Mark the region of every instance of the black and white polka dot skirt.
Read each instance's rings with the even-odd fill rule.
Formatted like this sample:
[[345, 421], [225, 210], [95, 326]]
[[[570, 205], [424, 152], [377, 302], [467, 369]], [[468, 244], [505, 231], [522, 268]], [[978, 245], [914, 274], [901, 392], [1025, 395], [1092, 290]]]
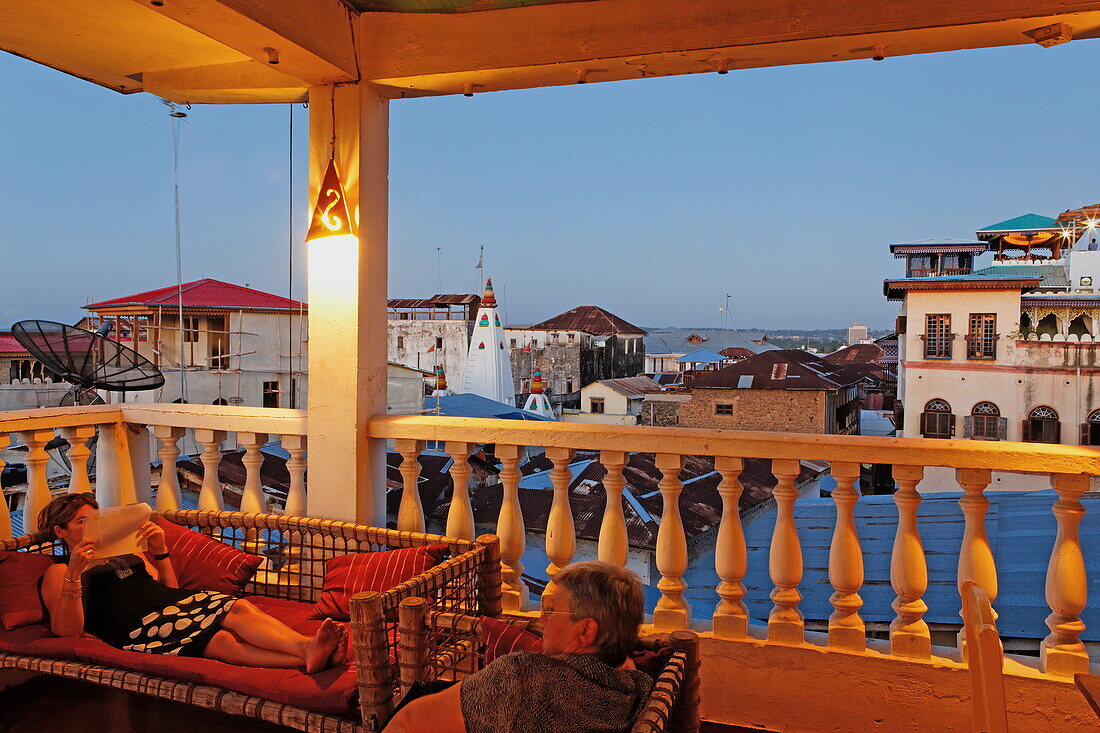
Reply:
[[200, 591], [158, 611], [150, 613], [143, 618], [139, 627], [131, 631], [128, 636], [132, 642], [122, 646], [124, 650], [150, 653], [197, 657], [202, 655], [207, 643], [220, 628], [224, 618], [238, 599], [232, 596], [212, 591]]

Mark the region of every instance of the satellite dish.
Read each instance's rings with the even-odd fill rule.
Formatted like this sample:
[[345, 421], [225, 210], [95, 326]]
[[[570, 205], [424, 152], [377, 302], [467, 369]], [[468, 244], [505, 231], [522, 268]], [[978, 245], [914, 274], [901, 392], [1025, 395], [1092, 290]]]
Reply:
[[97, 404], [86, 400], [103, 399], [95, 394], [95, 390], [124, 392], [157, 389], [165, 384], [164, 376], [154, 364], [136, 351], [106, 336], [114, 326], [109, 320], [96, 332], [52, 321], [38, 320], [25, 320], [12, 325], [12, 334], [21, 345], [45, 366], [74, 387], [62, 400], [62, 404]]
[[106, 404], [102, 396], [93, 388], [86, 389], [73, 385], [70, 389], [61, 399], [58, 406], [63, 407], [74, 406], [97, 405]]

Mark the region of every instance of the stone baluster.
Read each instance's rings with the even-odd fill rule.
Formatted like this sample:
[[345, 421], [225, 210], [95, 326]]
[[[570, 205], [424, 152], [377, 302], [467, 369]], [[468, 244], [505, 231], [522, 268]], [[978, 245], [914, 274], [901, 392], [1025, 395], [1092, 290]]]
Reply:
[[446, 451], [453, 460], [450, 470], [453, 486], [452, 495], [446, 525], [446, 534], [451, 537], [473, 540], [475, 533], [473, 513], [468, 490], [468, 484], [471, 471], [468, 461], [474, 447], [472, 443], [448, 441], [444, 444]]
[[[6, 540], [12, 538], [12, 524], [7, 499], [0, 489], [0, 541]], [[4, 434], [0, 432], [0, 450], [5, 449], [9, 443], [8, 437]], [[0, 456], [0, 474], [2, 474], [7, 463]]]
[[[991, 481], [991, 471], [987, 469], [956, 469], [956, 480], [965, 492], [959, 502], [964, 518], [964, 532], [959, 556], [957, 581], [961, 597], [963, 583], [972, 581], [985, 590], [992, 605], [998, 595], [998, 582], [995, 565], [986, 530], [985, 519], [990, 502], [984, 495], [984, 491]], [[959, 648], [964, 650], [965, 628], [959, 630], [958, 638]], [[993, 610], [994, 620], [999, 615]]]
[[1045, 621], [1051, 633], [1041, 642], [1040, 659], [1042, 671], [1048, 674], [1071, 677], [1076, 673], [1089, 673], [1089, 655], [1080, 637], [1086, 626], [1079, 617], [1087, 603], [1087, 582], [1086, 569], [1078, 534], [1078, 529], [1085, 511], [1080, 499], [1082, 494], [1089, 490], [1090, 476], [1082, 474], [1056, 474], [1051, 476], [1051, 486], [1059, 496], [1052, 509], [1057, 522], [1057, 534], [1048, 565], [1046, 583], [1046, 600], [1052, 612]]
[[265, 513], [267, 509], [267, 501], [262, 489], [261, 470], [264, 460], [261, 449], [269, 440], [268, 434], [252, 432], [237, 432], [237, 442], [244, 447], [245, 451], [242, 461], [246, 473], [241, 502], [241, 511], [249, 513]]
[[802, 552], [794, 516], [794, 510], [798, 492], [795, 483], [801, 471], [801, 465], [798, 460], [772, 460], [772, 471], [778, 482], [772, 493], [778, 506], [769, 555], [769, 574], [775, 586], [770, 597], [774, 604], [768, 618], [768, 641], [799, 644], [804, 642], [804, 618], [798, 607], [802, 597], [797, 588], [803, 576]]
[[715, 548], [715, 568], [720, 580], [716, 590], [720, 598], [713, 616], [713, 631], [716, 637], [729, 639], [744, 638], [748, 630], [748, 611], [743, 599], [746, 593], [743, 580], [747, 570], [747, 553], [739, 506], [743, 488], [738, 478], [744, 466], [741, 458], [719, 456], [715, 458], [715, 469], [721, 476], [718, 491], [722, 500], [722, 513]]
[[27, 446], [28, 452], [25, 461], [27, 472], [27, 487], [25, 501], [23, 507], [24, 528], [26, 535], [38, 531], [38, 513], [52, 500], [47, 482], [46, 467], [49, 457], [45, 446], [55, 437], [53, 430], [33, 430], [19, 433], [19, 440]]
[[628, 538], [622, 502], [622, 497], [625, 484], [623, 472], [628, 454], [622, 451], [601, 451], [600, 460], [606, 471], [603, 482], [605, 490], [605, 509], [598, 540], [598, 559], [621, 566], [626, 566], [628, 554]]
[[161, 461], [161, 473], [156, 498], [156, 511], [164, 511], [179, 510], [182, 506], [181, 489], [179, 483], [177, 471], [177, 463], [180, 452], [178, 441], [187, 433], [184, 428], [161, 425], [154, 425], [153, 430], [154, 436], [159, 440], [158, 454]]
[[893, 476], [899, 487], [893, 498], [898, 510], [898, 522], [892, 551], [890, 578], [896, 597], [891, 606], [897, 614], [890, 627], [891, 653], [898, 656], [927, 660], [931, 655], [931, 641], [928, 625], [923, 619], [928, 607], [922, 599], [928, 584], [927, 566], [917, 518], [921, 498], [915, 487], [923, 478], [924, 469], [920, 466], [897, 465], [893, 467]]
[[854, 518], [854, 511], [860, 492], [855, 485], [860, 476], [860, 463], [833, 462], [830, 470], [838, 483], [832, 494], [836, 509], [836, 521], [830, 549], [829, 578], [834, 590], [830, 600], [835, 610], [829, 618], [829, 646], [852, 651], [864, 651], [866, 647], [866, 629], [859, 612], [863, 602], [858, 592], [863, 583], [864, 577], [862, 552]]
[[92, 426], [75, 426], [61, 429], [61, 434], [69, 444], [68, 455], [71, 471], [70, 484], [69, 489], [70, 493], [92, 493], [91, 485], [88, 473], [88, 460], [91, 454], [91, 449], [87, 442], [96, 435], [96, 428]]
[[226, 432], [208, 429], [195, 429], [195, 439], [203, 448], [200, 458], [204, 468], [204, 474], [197, 507], [202, 510], [224, 511], [224, 505], [221, 486], [218, 474], [218, 469], [221, 459], [220, 447], [226, 438]]
[[496, 455], [502, 462], [502, 469], [499, 477], [502, 487], [502, 503], [498, 520], [496, 533], [498, 537], [501, 558], [502, 598], [503, 609], [511, 611], [525, 610], [528, 604], [528, 590], [521, 577], [524, 569], [521, 559], [525, 550], [525, 527], [518, 492], [519, 477], [518, 463], [523, 451], [521, 446], [497, 444]]
[[663, 499], [661, 520], [658, 531], [656, 555], [656, 565], [662, 576], [657, 585], [661, 593], [654, 610], [653, 621], [655, 627], [662, 630], [687, 628], [690, 620], [690, 606], [683, 596], [688, 586], [682, 577], [687, 568], [688, 558], [686, 537], [679, 508], [679, 497], [683, 488], [678, 475], [682, 466], [681, 455], [660, 453], [655, 456], [655, 465], [663, 474], [658, 486]]
[[421, 466], [418, 459], [420, 454], [424, 449], [424, 442], [413, 439], [396, 439], [395, 450], [403, 457], [399, 469], [403, 483], [402, 493], [397, 516], [397, 529], [402, 531], [425, 532], [425, 522], [418, 484], [421, 471]]
[[553, 595], [556, 589], [554, 578], [558, 572], [572, 561], [575, 551], [575, 530], [569, 498], [569, 486], [572, 478], [568, 467], [573, 455], [572, 449], [556, 447], [546, 448], [546, 455], [553, 464], [550, 474], [554, 495], [550, 513], [548, 519], [545, 544], [546, 553], [551, 561], [546, 570], [549, 580], [542, 597], [544, 601]]
[[282, 435], [281, 442], [283, 447], [289, 454], [287, 465], [289, 476], [289, 487], [285, 510], [285, 514], [289, 516], [306, 516], [307, 508], [307, 500], [305, 483], [307, 438], [303, 435]]

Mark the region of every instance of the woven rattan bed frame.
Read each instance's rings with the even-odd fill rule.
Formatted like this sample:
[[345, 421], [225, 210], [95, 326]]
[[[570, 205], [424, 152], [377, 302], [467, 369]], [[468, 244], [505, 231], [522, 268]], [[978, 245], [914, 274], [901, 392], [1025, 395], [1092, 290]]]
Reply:
[[[401, 602], [399, 617], [399, 646], [398, 661], [402, 694], [418, 682], [454, 681], [482, 669], [485, 650], [482, 644], [481, 617], [436, 610], [423, 598], [409, 598]], [[673, 650], [630, 733], [698, 733], [700, 724], [699, 671], [699, 637], [691, 631], [674, 631], [667, 635], [647, 636], [641, 643], [642, 647], [655, 650], [663, 646], [671, 646]], [[541, 636], [541, 622], [538, 617], [504, 614], [500, 619]]]
[[[440, 609], [496, 617], [501, 609], [499, 549], [497, 537], [487, 534], [471, 541], [419, 533], [389, 530], [330, 520], [232, 512], [183, 510], [160, 512], [159, 516], [250, 552], [266, 555], [267, 561], [244, 587], [243, 594], [313, 602], [321, 596], [325, 560], [343, 554], [439, 544], [450, 547], [452, 558], [384, 593], [360, 593], [351, 599], [352, 644], [357, 670], [360, 712], [359, 720], [311, 711], [214, 686], [179, 681], [101, 665], [5, 653], [0, 652], [0, 669], [19, 669], [82, 680], [232, 714], [256, 718], [311, 733], [370, 733], [382, 729], [400, 692], [399, 676], [390, 660], [398, 656], [387, 627], [397, 622], [399, 604], [408, 597], [431, 597]], [[0, 542], [0, 549], [54, 554], [58, 542], [45, 531]]]

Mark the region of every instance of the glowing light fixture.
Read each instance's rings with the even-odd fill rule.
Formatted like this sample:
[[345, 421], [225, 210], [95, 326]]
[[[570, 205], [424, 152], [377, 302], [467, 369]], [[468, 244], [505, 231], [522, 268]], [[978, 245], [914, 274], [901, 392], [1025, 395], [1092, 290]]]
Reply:
[[344, 192], [336, 168], [334, 160], [330, 158], [322, 183], [306, 238], [308, 243], [319, 239], [340, 236], [354, 237]]

